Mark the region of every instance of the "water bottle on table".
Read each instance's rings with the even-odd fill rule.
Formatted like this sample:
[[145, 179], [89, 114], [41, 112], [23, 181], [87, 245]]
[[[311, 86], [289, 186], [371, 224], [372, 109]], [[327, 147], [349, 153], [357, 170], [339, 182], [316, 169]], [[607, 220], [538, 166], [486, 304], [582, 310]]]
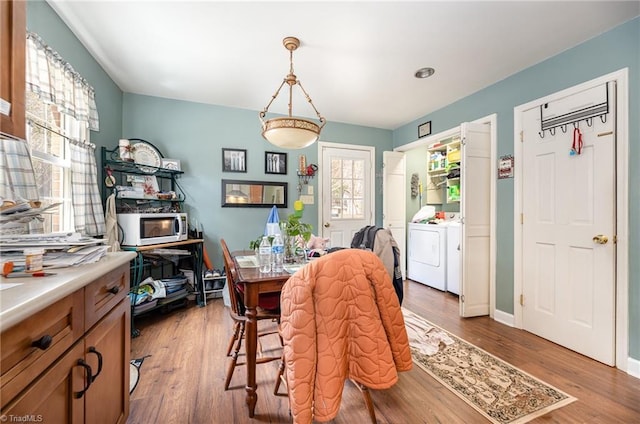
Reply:
[[272, 247], [267, 236], [263, 236], [262, 240], [259, 246], [258, 253], [259, 269], [261, 273], [269, 273], [271, 270], [271, 265]]
[[283, 272], [284, 252], [284, 246], [282, 238], [280, 234], [275, 234], [272, 244], [272, 270], [275, 272]]

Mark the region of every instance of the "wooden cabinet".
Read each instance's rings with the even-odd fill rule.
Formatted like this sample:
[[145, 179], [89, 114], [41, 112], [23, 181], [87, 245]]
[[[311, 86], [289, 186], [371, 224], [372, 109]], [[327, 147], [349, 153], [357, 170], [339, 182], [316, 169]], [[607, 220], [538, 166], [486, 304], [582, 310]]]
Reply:
[[0, 61], [1, 65], [0, 70], [0, 132], [5, 134], [24, 139], [26, 135], [25, 120], [25, 68], [26, 46], [26, 2], [19, 0], [2, 0], [0, 4]]
[[29, 416], [31, 421], [47, 422], [125, 424], [129, 413], [130, 306], [128, 297], [129, 281], [129, 265], [125, 264], [104, 275], [77, 291], [3, 332], [1, 336], [2, 346], [2, 414], [10, 418]]

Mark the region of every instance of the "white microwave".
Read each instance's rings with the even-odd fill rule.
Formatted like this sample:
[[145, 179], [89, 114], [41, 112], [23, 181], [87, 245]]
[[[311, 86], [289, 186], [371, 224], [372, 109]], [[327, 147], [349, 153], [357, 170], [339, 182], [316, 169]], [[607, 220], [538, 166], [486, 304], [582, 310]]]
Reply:
[[186, 240], [188, 237], [188, 222], [186, 213], [122, 213], [117, 215], [117, 219], [123, 238], [121, 244], [125, 246], [144, 246]]

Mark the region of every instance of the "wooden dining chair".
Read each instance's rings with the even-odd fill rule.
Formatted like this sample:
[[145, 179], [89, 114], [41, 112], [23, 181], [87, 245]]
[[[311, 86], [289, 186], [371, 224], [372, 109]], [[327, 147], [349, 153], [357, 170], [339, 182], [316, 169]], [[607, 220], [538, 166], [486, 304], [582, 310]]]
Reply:
[[[245, 324], [247, 320], [245, 313], [244, 303], [240, 294], [237, 289], [237, 285], [238, 273], [225, 240], [221, 238], [221, 244], [227, 281], [226, 285], [230, 300], [230, 305], [229, 312], [234, 324], [233, 332], [227, 348], [227, 356], [231, 357], [227, 372], [224, 389], [228, 390], [235, 368], [246, 364], [246, 361], [239, 363], [240, 352], [245, 332]], [[279, 311], [265, 310], [259, 308], [257, 312], [257, 321], [267, 320], [279, 322], [280, 316]], [[282, 357], [280, 356], [264, 356], [256, 359], [256, 364], [260, 364], [278, 360]], [[274, 334], [278, 334], [277, 328], [269, 331], [258, 332], [258, 339], [263, 336]]]

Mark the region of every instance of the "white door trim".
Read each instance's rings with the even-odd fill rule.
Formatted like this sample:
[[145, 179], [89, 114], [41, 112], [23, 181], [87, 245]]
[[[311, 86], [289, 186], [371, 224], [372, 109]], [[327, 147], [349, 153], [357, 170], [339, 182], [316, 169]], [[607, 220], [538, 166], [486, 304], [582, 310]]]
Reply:
[[522, 289], [523, 250], [522, 246], [523, 240], [521, 218], [523, 207], [522, 169], [521, 162], [523, 151], [520, 135], [523, 126], [521, 117], [523, 112], [544, 103], [553, 101], [610, 81], [617, 81], [616, 108], [616, 227], [617, 231], [616, 268], [616, 314], [615, 319], [616, 367], [624, 371], [628, 369], [628, 302], [629, 265], [628, 260], [629, 238], [628, 227], [628, 189], [629, 185], [628, 168], [628, 67], [620, 70], [518, 106], [514, 108], [514, 155], [515, 159], [514, 176], [514, 326], [522, 329], [522, 307], [519, 302]]
[[[495, 165], [492, 167], [491, 174], [490, 215], [491, 226], [489, 259], [490, 261], [489, 311], [491, 319], [495, 317], [496, 299], [496, 253], [497, 249], [496, 236], [496, 212], [497, 208], [496, 197], [497, 167], [497, 113], [489, 115], [470, 122], [490, 125], [491, 147], [491, 163]], [[427, 146], [437, 140], [443, 133], [439, 133], [434, 135], [422, 138], [401, 146], [394, 148], [394, 151], [405, 152], [418, 147]], [[445, 131], [443, 132], [448, 132], [452, 129]]]
[[[376, 168], [375, 147], [371, 146], [319, 141], [317, 153], [318, 157], [318, 168], [323, 170], [323, 156], [322, 152], [323, 148], [350, 149], [364, 151], [369, 153], [372, 168], [370, 174], [370, 182], [371, 192], [369, 198], [369, 206], [370, 214], [369, 221], [372, 226], [375, 222], [376, 211], [375, 206], [375, 199], [376, 189], [375, 182]], [[318, 229], [322, 228], [323, 223], [322, 216], [324, 197], [323, 186], [322, 181], [318, 181], [318, 220], [317, 227]], [[321, 179], [325, 178], [325, 176], [321, 175]]]

